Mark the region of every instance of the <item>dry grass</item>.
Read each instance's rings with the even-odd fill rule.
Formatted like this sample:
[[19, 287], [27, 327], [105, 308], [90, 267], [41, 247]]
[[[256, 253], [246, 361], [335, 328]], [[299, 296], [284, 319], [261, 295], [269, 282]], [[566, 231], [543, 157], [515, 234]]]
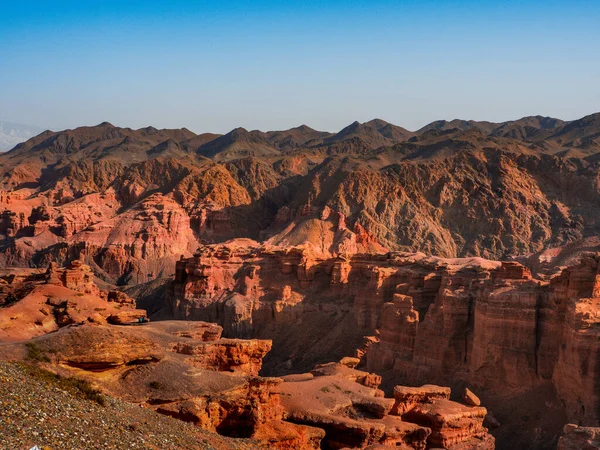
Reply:
[[[106, 398], [101, 392], [101, 391], [92, 386], [92, 384], [85, 380], [77, 378], [70, 378], [64, 377], [34, 365], [24, 365], [28, 373], [31, 377], [43, 382], [55, 385], [61, 389], [68, 391], [75, 395], [85, 399], [93, 401], [102, 406], [106, 406]], [[38, 349], [34, 350], [36, 356], [39, 356]]]

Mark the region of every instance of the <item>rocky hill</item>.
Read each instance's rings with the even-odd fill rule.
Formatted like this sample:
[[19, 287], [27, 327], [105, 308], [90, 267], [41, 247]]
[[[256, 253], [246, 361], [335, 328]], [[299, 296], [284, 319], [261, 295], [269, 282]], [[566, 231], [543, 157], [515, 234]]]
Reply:
[[186, 129], [170, 130], [118, 128], [108, 123], [54, 133], [46, 131], [0, 156], [0, 209], [0, 259], [4, 265], [44, 267], [50, 261], [64, 262], [84, 255], [97, 274], [113, 284], [135, 284], [171, 274], [173, 263], [182, 254], [189, 257], [200, 242], [215, 243], [233, 238], [272, 239], [296, 243], [305, 238], [323, 251], [340, 252], [342, 247], [316, 243], [329, 225], [317, 219], [298, 224], [299, 212], [329, 209], [342, 216], [347, 230], [360, 229], [382, 248], [391, 250], [420, 251], [446, 257], [478, 256], [501, 259], [526, 255], [577, 242], [598, 234], [598, 164], [600, 123], [596, 114], [569, 123], [545, 117], [529, 117], [501, 124], [467, 121], [435, 122], [414, 133], [379, 119], [364, 123], [355, 122], [334, 135], [303, 126], [280, 132], [248, 131], [240, 127], [223, 136], [211, 134], [197, 135]]

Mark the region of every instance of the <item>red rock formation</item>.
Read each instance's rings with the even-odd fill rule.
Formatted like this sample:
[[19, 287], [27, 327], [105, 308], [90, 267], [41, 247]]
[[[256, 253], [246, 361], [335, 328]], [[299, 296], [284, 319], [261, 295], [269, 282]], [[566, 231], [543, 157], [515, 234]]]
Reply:
[[[506, 129], [514, 130], [514, 123], [439, 129], [434, 124], [406, 140], [411, 133], [396, 133], [394, 125], [353, 124], [336, 134], [314, 132], [315, 139], [280, 140], [282, 136], [297, 136], [298, 129], [265, 133], [236, 129], [224, 136], [195, 136], [187, 130], [125, 129], [106, 124], [41, 135], [0, 156], [0, 211], [6, 210], [0, 229], [6, 231], [1, 261], [26, 265], [29, 259], [99, 223], [109, 222], [140, 208], [139, 204], [157, 193], [174, 201], [183, 211], [184, 218], [198, 237], [214, 242], [236, 237], [269, 238], [296, 243], [310, 234], [308, 242], [333, 253], [382, 250], [381, 246], [395, 250], [423, 251], [443, 256], [476, 255], [498, 258], [537, 252], [597, 234], [599, 225], [596, 212], [599, 203], [596, 166], [582, 158], [597, 147], [598, 114], [556, 127], [557, 132], [568, 126], [568, 135], [587, 136], [585, 152], [578, 140], [562, 141], [547, 134], [535, 119], [522, 122], [540, 138], [532, 152], [529, 133], [505, 133]], [[53, 243], [48, 238], [30, 239], [48, 233], [57, 238]], [[149, 243], [148, 257], [152, 260], [154, 242]], [[118, 253], [110, 261], [124, 257]]]
[[431, 428], [431, 434], [428, 438], [428, 444], [432, 447], [438, 447], [450, 450], [461, 449], [485, 450], [495, 448], [494, 438], [487, 433], [487, 429], [483, 427], [483, 421], [487, 412], [484, 407], [468, 407], [449, 400], [441, 399], [432, 402], [419, 404], [402, 416], [406, 420]]
[[[569, 419], [582, 424], [593, 425], [600, 425], [600, 369], [600, 296], [600, 256], [585, 256], [583, 260], [578, 266], [565, 269], [560, 276], [551, 280], [549, 300], [558, 306], [558, 310], [550, 317], [554, 322], [548, 332], [554, 332], [554, 335], [545, 336], [547, 346], [554, 343], [558, 348], [558, 355], [554, 354], [552, 360], [556, 364], [551, 376], [559, 394], [565, 400]], [[563, 323], [562, 327], [556, 327], [555, 322]]]
[[600, 428], [588, 427], [581, 427], [574, 424], [567, 424], [564, 428], [564, 435], [559, 439], [557, 450], [595, 450], [600, 449]]
[[20, 212], [19, 213], [6, 210], [1, 213], [0, 219], [0, 233], [4, 234], [9, 237], [14, 237], [18, 232], [24, 228], [29, 225], [24, 213]]
[[[322, 440], [325, 448], [338, 448], [348, 445], [359, 449], [375, 443], [408, 449], [423, 450], [430, 447], [430, 429], [408, 421], [398, 415], [398, 399], [386, 398], [378, 387], [382, 377], [354, 369], [359, 359], [347, 357], [338, 362], [318, 365], [311, 372], [281, 379], [258, 377], [264, 355], [271, 349], [271, 341], [222, 339], [219, 325], [201, 322], [164, 321], [144, 325], [124, 327], [91, 323], [61, 329], [24, 343], [0, 344], [3, 354], [30, 357], [33, 348], [37, 359], [46, 367], [64, 376], [77, 376], [92, 383], [111, 395], [152, 408], [159, 412], [226, 436], [252, 439], [262, 448], [317, 450]], [[65, 270], [52, 266], [45, 276], [49, 282], [43, 285], [58, 288], [58, 283], [66, 283], [80, 294], [90, 290], [89, 267], [77, 262]], [[488, 443], [490, 438], [473, 420], [471, 433], [463, 429], [452, 436], [453, 443], [466, 442], [476, 434]], [[416, 411], [416, 405], [432, 400], [435, 396], [422, 396], [407, 409]], [[394, 407], [397, 415], [388, 415]], [[479, 448], [493, 450], [493, 445]], [[452, 421], [452, 417], [445, 415], [445, 420]], [[116, 314], [130, 314], [125, 310]], [[442, 428], [441, 435], [448, 439]]]
[[[383, 393], [377, 389], [380, 378], [336, 363], [330, 363], [316, 368], [309, 374], [287, 376], [279, 389], [288, 420], [325, 429], [326, 433], [323, 442], [324, 448], [366, 448], [370, 445], [379, 445], [416, 449], [434, 448], [440, 446], [450, 449], [494, 450], [494, 439], [482, 425], [486, 412], [485, 408], [471, 408], [448, 400], [450, 389], [437, 386], [424, 386], [420, 388], [396, 386], [393, 399], [383, 398]], [[370, 380], [366, 386], [363, 380]]]
[[451, 392], [450, 388], [431, 385], [424, 385], [420, 387], [416, 387], [396, 386], [394, 389], [394, 396], [395, 402], [390, 413], [392, 414], [401, 416], [411, 410], [419, 404], [430, 403], [435, 400], [444, 399], [449, 399]]
[[326, 206], [321, 210], [305, 205], [293, 211], [286, 207], [279, 210], [275, 218], [274, 225], [266, 234], [270, 236], [264, 244], [286, 247], [295, 246], [305, 246], [309, 248], [315, 253], [330, 256], [361, 253], [386, 253], [387, 249], [378, 243], [360, 224], [356, 223], [352, 232], [347, 227], [345, 216]]
[[69, 241], [70, 245], [82, 244], [88, 257], [93, 257], [95, 262], [114, 279], [129, 278], [138, 282], [146, 281], [169, 269], [178, 255], [191, 253], [197, 245], [189, 224], [189, 220], [183, 209], [172, 200], [157, 194], [148, 198], [125, 213], [114, 218], [94, 225], [72, 237]]
[[[270, 348], [270, 341], [248, 341], [219, 339], [220, 329], [217, 325], [198, 322], [163, 322], [129, 327], [90, 324], [66, 328], [31, 341], [28, 348], [35, 348], [45, 365], [65, 376], [76, 375], [102, 387], [106, 392], [129, 401], [144, 404], [163, 414], [194, 423], [203, 428], [226, 436], [259, 439], [261, 446], [284, 449], [298, 448], [317, 449], [324, 434], [321, 430], [285, 422], [277, 388], [281, 379], [256, 377], [264, 355]], [[23, 344], [12, 344], [17, 348], [23, 348]]]
[[[351, 125], [335, 136], [302, 128], [275, 134], [237, 129], [225, 136], [197, 137], [187, 130], [121, 129], [109, 124], [41, 135], [0, 156], [4, 191], [0, 192], [0, 266], [45, 266], [49, 261], [68, 262], [82, 258], [109, 284], [135, 284], [170, 275], [177, 255], [191, 256], [200, 238], [213, 243], [240, 236], [264, 239], [265, 244], [249, 242], [202, 248], [196, 257], [179, 262], [166, 317], [220, 321], [226, 337], [252, 336], [275, 339], [275, 351], [265, 357], [266, 372], [307, 371], [317, 362], [327, 362], [355, 352], [370, 371], [381, 372], [389, 388], [395, 379], [416, 385], [425, 382], [474, 386], [483, 399], [493, 395], [498, 406], [541, 389], [554, 392], [543, 398], [580, 424], [598, 424], [598, 257], [590, 258], [545, 284], [533, 278], [529, 270], [513, 262], [500, 264], [478, 259], [446, 260], [405, 253], [387, 253], [379, 243], [396, 250], [419, 250], [444, 256], [475, 255], [500, 258], [578, 241], [598, 232], [598, 166], [581, 156], [597, 148], [598, 114], [570, 123], [553, 122], [547, 130], [535, 117], [507, 124], [437, 123], [412, 135], [380, 121]], [[85, 321], [125, 323], [136, 317], [131, 300], [118, 294], [97, 294], [89, 284], [89, 276], [73, 269], [57, 272], [51, 285], [28, 281], [16, 290], [7, 279], [1, 290], [11, 295], [0, 329], [12, 339], [44, 333], [67, 324]], [[267, 437], [275, 427], [263, 429]]]
[[[94, 282], [91, 268], [80, 261], [75, 261], [66, 268], [60, 268], [53, 263], [44, 274], [39, 271], [22, 276], [12, 273], [0, 291], [0, 304], [8, 303], [6, 307], [0, 308], [0, 341], [18, 341], [45, 334], [67, 325], [92, 322], [97, 323], [104, 323], [108, 320], [119, 323], [125, 323], [146, 318], [146, 311], [135, 309], [135, 301], [122, 292], [110, 291], [101, 291]], [[26, 269], [14, 269], [23, 271]]]
[[252, 340], [252, 341], [233, 339], [219, 339], [206, 342], [187, 343], [181, 342], [174, 345], [173, 351], [181, 354], [193, 356], [188, 359], [190, 365], [204, 369], [221, 371], [240, 372], [250, 375], [258, 375], [262, 365], [262, 361], [264, 357], [271, 349], [271, 341]]
[[362, 386], [351, 380], [338, 375], [328, 375], [301, 381], [285, 381], [279, 389], [288, 420], [325, 429], [326, 433], [324, 443], [328, 448], [340, 448], [344, 447], [363, 448], [370, 444], [378, 442], [393, 446], [404, 444], [417, 449], [424, 449], [429, 430], [387, 415], [394, 401], [377, 396], [377, 390]]
[[56, 263], [51, 263], [47, 272], [47, 283], [54, 285], [63, 286], [68, 289], [79, 292], [99, 295], [100, 291], [94, 282], [94, 275], [90, 267], [86, 265], [80, 260], [75, 260], [67, 268], [59, 268]]
[[[347, 379], [369, 388], [377, 389], [381, 383], [381, 376], [375, 374], [357, 370], [340, 362], [341, 363], [333, 363], [319, 364], [309, 372], [315, 377], [324, 376], [336, 376]], [[375, 395], [383, 396], [383, 392], [379, 392]]]
[[[364, 336], [372, 335], [371, 344], [357, 353], [370, 372], [380, 373], [389, 382], [418, 384], [423, 382], [474, 386], [485, 402], [492, 398], [491, 408], [518, 407], [519, 395], [542, 390], [552, 404], [565, 403], [555, 408], [557, 415], [561, 409], [568, 419], [591, 425], [597, 424], [600, 401], [597, 395], [598, 325], [598, 256], [588, 258], [581, 265], [565, 270], [561, 276], [548, 283], [535, 280], [527, 269], [514, 262], [499, 263], [478, 259], [451, 259], [429, 258], [419, 254], [354, 255], [343, 258], [327, 258], [303, 249], [284, 249], [261, 246], [256, 243], [239, 242], [226, 245], [205, 247], [193, 258], [178, 262], [171, 306], [175, 317], [221, 321], [228, 336], [260, 336], [274, 339], [274, 350], [268, 358], [268, 371], [302, 370], [308, 363], [306, 353], [311, 352], [315, 361], [339, 358], [341, 349], [350, 354], [363, 346]], [[501, 414], [500, 422], [510, 427], [511, 419]]]
[[[186, 211], [170, 198], [155, 194], [132, 206], [124, 212], [120, 213], [121, 204], [112, 188], [100, 193], [92, 193], [58, 204], [37, 206], [41, 200], [14, 206], [0, 218], [0, 232], [14, 236], [17, 231], [22, 231], [10, 244], [0, 258], [10, 265], [27, 265], [31, 259], [40, 264], [55, 261], [60, 263], [79, 258], [83, 253], [89, 262], [115, 284], [144, 282], [171, 271], [174, 261], [182, 254], [189, 256], [197, 246], [196, 238], [190, 227], [190, 220]], [[18, 224], [14, 217], [22, 217]]]

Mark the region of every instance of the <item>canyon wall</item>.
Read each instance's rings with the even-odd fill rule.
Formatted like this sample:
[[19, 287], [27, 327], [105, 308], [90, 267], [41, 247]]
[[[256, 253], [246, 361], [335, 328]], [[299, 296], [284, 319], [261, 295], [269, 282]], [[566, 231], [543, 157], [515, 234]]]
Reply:
[[[226, 335], [274, 339], [273, 352], [265, 360], [264, 372], [271, 375], [303, 370], [312, 364], [347, 356], [358, 356], [366, 369], [384, 376], [383, 388], [398, 384], [420, 385], [428, 383], [476, 387], [485, 402], [508, 425], [499, 429], [498, 433], [519, 434], [518, 428], [540, 427], [540, 449], [555, 443], [557, 436], [548, 434], [568, 421], [595, 427], [600, 423], [600, 327], [599, 308], [600, 284], [597, 255], [586, 256], [578, 266], [569, 267], [548, 283], [534, 279], [527, 268], [515, 262], [494, 262], [478, 258], [450, 259], [427, 257], [423, 254], [391, 253], [381, 255], [357, 254], [332, 258], [320, 257], [307, 249], [271, 247], [244, 240], [221, 245], [203, 247], [194, 257], [178, 261], [169, 307], [161, 313], [175, 318], [215, 321], [224, 326]], [[520, 422], [510, 411], [523, 409], [523, 418]]]
[[98, 401], [105, 402], [101, 392], [230, 438], [246, 438], [249, 448], [306, 449], [370, 448], [373, 444], [418, 450], [442, 446], [450, 450], [494, 450], [495, 441], [484, 424], [487, 409], [467, 399], [458, 402], [449, 400], [451, 388], [435, 386], [416, 388], [397, 386], [392, 397], [380, 390], [381, 376], [356, 369], [359, 358], [348, 358], [315, 366], [311, 371], [282, 378], [268, 378], [259, 375], [265, 356], [272, 350], [272, 341], [263, 339], [234, 339], [222, 337], [223, 328], [216, 324], [197, 321], [159, 321], [149, 324], [145, 311], [134, 309], [134, 300], [120, 291], [103, 291], [95, 284], [92, 269], [79, 259], [63, 269], [53, 262], [46, 272], [28, 269], [12, 269], [0, 274], [0, 353], [3, 360], [27, 362], [57, 374], [60, 379], [76, 377], [78, 385], [85, 385]]

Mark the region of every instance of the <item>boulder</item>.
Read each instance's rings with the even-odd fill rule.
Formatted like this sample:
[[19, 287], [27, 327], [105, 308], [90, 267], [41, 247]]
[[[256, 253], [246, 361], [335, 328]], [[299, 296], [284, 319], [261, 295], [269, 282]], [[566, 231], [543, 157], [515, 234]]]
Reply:
[[450, 399], [451, 388], [432, 385], [424, 385], [420, 387], [416, 387], [396, 386], [394, 389], [394, 396], [395, 402], [390, 414], [398, 415], [400, 416], [411, 410], [417, 405], [423, 403], [429, 403], [437, 399]]
[[465, 388], [463, 392], [462, 399], [464, 403], [470, 406], [480, 406], [481, 402], [479, 398], [469, 389]]
[[445, 399], [438, 399], [428, 403], [420, 403], [402, 416], [404, 420], [410, 421], [432, 429], [431, 434], [428, 439], [428, 446], [450, 449], [458, 448], [463, 449], [493, 450], [495, 446], [495, 441], [482, 424], [487, 412], [484, 407], [470, 407]]
[[600, 449], [600, 427], [585, 427], [572, 424], [566, 424], [563, 431], [564, 434], [560, 438], [558, 443], [557, 450], [593, 450]]

